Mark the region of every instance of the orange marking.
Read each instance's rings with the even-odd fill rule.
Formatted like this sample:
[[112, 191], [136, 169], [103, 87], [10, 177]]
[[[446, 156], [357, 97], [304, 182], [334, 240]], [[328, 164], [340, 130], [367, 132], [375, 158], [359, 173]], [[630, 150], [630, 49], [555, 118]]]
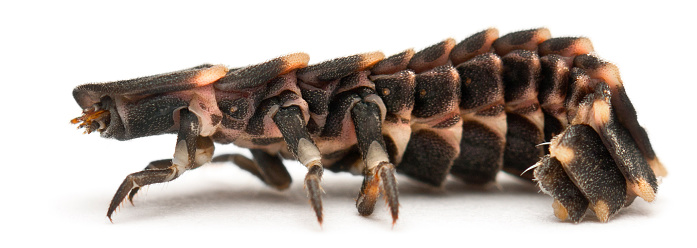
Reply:
[[602, 66], [594, 70], [589, 70], [587, 72], [591, 78], [595, 78], [605, 82], [613, 89], [622, 85], [622, 79], [621, 81], [619, 70], [616, 65], [608, 62], [604, 62]]
[[658, 159], [657, 157], [652, 158], [654, 159], [649, 159], [648, 162], [651, 168], [654, 172], [657, 177], [663, 177], [667, 176], [667, 171], [665, 167], [663, 165]]
[[370, 196], [370, 198], [376, 199], [379, 193], [379, 178], [377, 175], [372, 178], [374, 179], [370, 181], [368, 185], [364, 190], [364, 194]]
[[228, 71], [228, 68], [222, 65], [215, 65], [211, 67], [200, 71], [196, 75], [192, 80], [193, 83], [199, 86], [204, 86], [212, 83], [225, 76]]
[[538, 45], [543, 42], [551, 38], [551, 33], [549, 29], [545, 28], [539, 28], [536, 33], [535, 36], [537, 43], [536, 45]]
[[594, 48], [590, 39], [583, 37], [582, 37], [577, 40], [574, 43], [569, 52], [570, 54], [567, 56], [575, 56], [590, 53], [594, 51]]
[[559, 201], [555, 199], [552, 205], [554, 210], [554, 215], [558, 218], [563, 221], [567, 219], [569, 216], [568, 211]]
[[285, 63], [285, 67], [281, 73], [279, 74], [285, 74], [291, 71], [302, 68], [307, 67], [310, 58], [308, 54], [304, 53], [293, 53], [295, 54], [291, 54], [281, 57], [284, 63]]
[[606, 202], [602, 200], [599, 200], [592, 208], [599, 220], [604, 223], [608, 221], [610, 216], [610, 211], [608, 206]]
[[[568, 168], [569, 165], [574, 161], [575, 157], [575, 153], [572, 148], [567, 147], [557, 143], [559, 139], [554, 139], [551, 146], [550, 147], [550, 151], [551, 155], [561, 162], [563, 166]], [[556, 136], [559, 137], [561, 136]]]
[[649, 183], [644, 179], [642, 179], [644, 178], [640, 179], [636, 182], [637, 183], [632, 185], [632, 189], [636, 195], [648, 202], [651, 202], [655, 200], [655, 193], [653, 189]]
[[377, 52], [366, 53], [361, 56], [363, 60], [361, 63], [361, 67], [360, 70], [363, 70], [367, 68], [371, 67], [380, 61], [382, 61], [385, 57], [385, 55], [381, 52], [377, 51]]
[[594, 121], [599, 125], [606, 125], [610, 120], [610, 107], [608, 103], [604, 101], [600, 100], [596, 100], [593, 104]]
[[560, 50], [551, 50], [549, 46], [544, 47], [540, 48], [540, 53], [542, 57], [549, 54], [556, 54], [565, 57], [574, 57], [579, 55], [586, 54], [590, 53], [594, 51], [593, 45], [589, 39], [584, 37], [580, 37], [572, 41], [570, 45]]

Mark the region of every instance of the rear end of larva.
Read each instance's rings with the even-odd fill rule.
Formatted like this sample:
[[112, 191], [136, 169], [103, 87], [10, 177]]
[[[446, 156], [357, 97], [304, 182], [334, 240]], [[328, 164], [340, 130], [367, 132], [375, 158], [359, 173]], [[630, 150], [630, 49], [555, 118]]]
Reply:
[[[309, 169], [304, 183], [319, 222], [323, 221], [320, 183], [324, 169], [349, 172], [365, 176], [356, 203], [360, 215], [370, 215], [379, 196], [385, 197], [394, 222], [398, 217], [398, 194], [395, 171], [432, 186], [441, 186], [449, 173], [467, 183], [480, 185], [493, 183], [500, 170], [538, 183], [542, 191], [554, 198], [554, 213], [559, 218], [579, 222], [590, 208], [603, 223], [637, 197], [653, 202], [657, 188], [657, 178], [667, 174], [654, 153], [645, 131], [637, 122], [636, 115], [615, 66], [596, 57], [589, 39], [575, 37], [551, 38], [549, 30], [543, 28], [512, 33], [499, 37], [497, 29], [486, 29], [459, 42], [449, 39], [417, 52], [411, 49], [387, 58], [380, 52], [353, 55], [308, 66], [309, 56], [301, 53], [287, 55], [260, 64], [229, 70], [223, 66], [204, 65], [180, 71], [124, 81], [78, 86], [73, 93], [85, 114], [73, 121], [90, 131], [98, 130], [106, 137], [128, 139], [164, 133], [178, 133], [174, 158], [151, 162], [143, 171], [129, 175], [118, 190], [107, 212], [108, 218], [126, 197], [131, 200], [141, 186], [173, 180], [187, 170], [196, 168], [208, 162], [232, 162], [276, 189], [287, 189], [291, 179], [280, 158], [296, 159]], [[213, 156], [213, 142], [251, 148], [253, 160], [238, 154]]]

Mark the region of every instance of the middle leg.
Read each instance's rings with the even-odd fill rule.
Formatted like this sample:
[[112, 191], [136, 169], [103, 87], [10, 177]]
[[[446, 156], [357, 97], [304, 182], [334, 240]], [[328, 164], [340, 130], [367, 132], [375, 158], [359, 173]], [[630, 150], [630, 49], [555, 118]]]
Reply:
[[374, 102], [366, 101], [364, 97], [364, 101], [359, 102], [354, 105], [351, 111], [351, 116], [354, 123], [358, 143], [358, 147], [364, 162], [364, 180], [357, 200], [356, 205], [360, 214], [366, 216], [372, 214], [377, 199], [381, 191], [384, 195], [388, 204], [394, 224], [398, 218], [398, 193], [396, 180], [394, 174], [395, 169], [393, 164], [389, 162], [389, 157], [383, 137], [382, 132], [382, 126], [381, 111], [378, 105]]
[[307, 130], [305, 121], [303, 119], [302, 110], [297, 106], [282, 107], [273, 117], [273, 120], [276, 124], [281, 132], [290, 152], [296, 157], [298, 161], [308, 168], [308, 172], [304, 180], [304, 184], [310, 198], [310, 202], [316, 214], [317, 220], [321, 224], [323, 220], [321, 194], [322, 190], [320, 184], [323, 171], [320, 152]]

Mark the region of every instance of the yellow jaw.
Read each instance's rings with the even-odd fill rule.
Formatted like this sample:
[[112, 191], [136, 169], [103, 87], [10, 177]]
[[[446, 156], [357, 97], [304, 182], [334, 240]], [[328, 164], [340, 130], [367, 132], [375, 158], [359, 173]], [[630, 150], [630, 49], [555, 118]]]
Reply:
[[[84, 133], [88, 134], [96, 130], [101, 131], [105, 129], [106, 125], [105, 120], [107, 120], [110, 114], [108, 110], [100, 110], [96, 111], [92, 110], [84, 110], [82, 116], [75, 118], [70, 121], [73, 124], [79, 124], [78, 129], [82, 128], [86, 129]], [[95, 123], [100, 125], [98, 126], [94, 126]]]

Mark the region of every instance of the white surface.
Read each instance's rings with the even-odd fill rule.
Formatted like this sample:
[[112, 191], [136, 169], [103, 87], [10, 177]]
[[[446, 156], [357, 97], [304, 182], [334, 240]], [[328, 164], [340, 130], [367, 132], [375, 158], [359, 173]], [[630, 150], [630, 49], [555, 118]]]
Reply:
[[[439, 1], [380, 4], [375, 1], [340, 3], [232, 3], [199, 1], [185, 4], [163, 3], [70, 3], [55, 1], [42, 3], [0, 3], [2, 90], [3, 169], [0, 187], [3, 199], [0, 208], [0, 247], [40, 245], [105, 246], [127, 247], [151, 245], [172, 246], [210, 245], [223, 246], [365, 246], [384, 247], [410, 245], [414, 247], [476, 246], [593, 246], [611, 243], [634, 246], [689, 244], [695, 222], [693, 185], [695, 170], [692, 108], [696, 81], [694, 74], [694, 7], [668, 1], [622, 5], [603, 1], [533, 3], [528, 1], [497, 3], [490, 1], [444, 3]], [[542, 26], [549, 27], [554, 36], [588, 36], [599, 54], [619, 66], [628, 92], [658, 154], [669, 171], [653, 204], [638, 200], [606, 224], [600, 224], [590, 213], [582, 224], [560, 223], [552, 214], [551, 199], [532, 187], [502, 174], [501, 189], [473, 190], [454, 180], [447, 181], [444, 190], [430, 189], [400, 176], [400, 221], [393, 227], [382, 201], [370, 218], [359, 217], [353, 205], [362, 179], [345, 174], [324, 173], [325, 223], [319, 228], [301, 185], [305, 170], [297, 163], [287, 162], [295, 181], [284, 193], [272, 190], [247, 173], [230, 165], [203, 167], [169, 183], [151, 186], [137, 198], [135, 208], [126, 203], [114, 217], [114, 225], [104, 216], [113, 193], [127, 174], [140, 170], [150, 161], [170, 157], [174, 150], [175, 135], [139, 139], [127, 142], [101, 139], [97, 134], [84, 135], [68, 122], [81, 113], [71, 96], [72, 87], [87, 82], [119, 80], [182, 69], [203, 63], [222, 63], [235, 67], [261, 62], [288, 53], [302, 51], [309, 53], [313, 63], [340, 56], [377, 50], [389, 55], [414, 46], [417, 50], [450, 37], [459, 40], [493, 25], [503, 33]], [[235, 151], [235, 147], [218, 145], [217, 154]]]

